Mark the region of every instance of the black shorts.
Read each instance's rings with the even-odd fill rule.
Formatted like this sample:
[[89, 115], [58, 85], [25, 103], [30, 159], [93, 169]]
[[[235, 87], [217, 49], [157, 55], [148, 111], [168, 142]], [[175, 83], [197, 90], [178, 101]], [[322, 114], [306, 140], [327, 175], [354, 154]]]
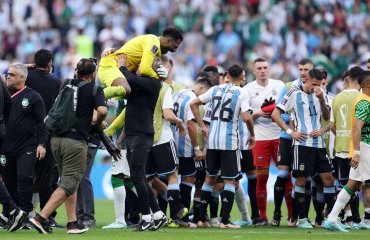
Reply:
[[251, 171], [256, 170], [256, 167], [254, 166], [254, 162], [252, 150], [241, 150], [242, 158], [240, 161], [241, 168], [241, 172], [244, 173], [248, 172], [246, 171]]
[[321, 173], [332, 172], [332, 166], [330, 161], [327, 156], [325, 148], [316, 148], [303, 146], [299, 146], [295, 145], [293, 149], [294, 149], [294, 157], [292, 169], [293, 171], [293, 176], [295, 177], [299, 176], [310, 177], [317, 173]]
[[179, 175], [181, 175], [181, 177], [185, 177], [194, 176], [196, 173], [197, 172], [194, 158], [192, 157], [179, 157]]
[[167, 175], [172, 173], [177, 170], [178, 164], [178, 157], [177, 159], [175, 144], [173, 140], [169, 142], [165, 143], [159, 145], [153, 146], [151, 150], [148, 154], [148, 158], [146, 164], [146, 177], [151, 177], [155, 175]]
[[237, 150], [218, 150], [208, 149], [206, 157], [206, 171], [209, 176], [217, 176], [221, 169], [221, 178], [226, 179], [235, 179], [239, 176], [241, 168], [240, 167], [240, 159], [239, 154]]
[[278, 155], [278, 160], [277, 165], [289, 166], [291, 168], [293, 161], [293, 157], [294, 157], [293, 153], [293, 149], [292, 140], [290, 139], [280, 138], [279, 148]]
[[344, 159], [339, 157], [335, 157], [333, 160], [333, 163], [335, 171], [336, 178], [340, 181], [348, 181], [349, 177], [350, 170], [351, 168], [350, 164], [351, 160], [347, 158]]

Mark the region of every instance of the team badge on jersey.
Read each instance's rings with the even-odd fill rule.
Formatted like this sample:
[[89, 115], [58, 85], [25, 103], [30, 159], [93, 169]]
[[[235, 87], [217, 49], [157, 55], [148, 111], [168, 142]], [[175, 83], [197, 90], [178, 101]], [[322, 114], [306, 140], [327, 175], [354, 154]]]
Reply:
[[29, 104], [29, 100], [27, 98], [23, 98], [22, 103], [23, 108], [27, 108]]
[[305, 167], [304, 164], [300, 164], [299, 166], [299, 170], [302, 171], [304, 171]]
[[152, 51], [155, 55], [158, 50], [158, 47], [154, 45], [153, 46], [151, 50], [151, 53]]

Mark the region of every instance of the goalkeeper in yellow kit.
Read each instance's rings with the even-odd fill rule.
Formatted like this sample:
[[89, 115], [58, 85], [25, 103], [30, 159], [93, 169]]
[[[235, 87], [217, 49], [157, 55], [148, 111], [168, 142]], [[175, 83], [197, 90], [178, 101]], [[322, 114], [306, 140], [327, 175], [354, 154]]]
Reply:
[[114, 48], [108, 48], [104, 50], [99, 64], [98, 75], [100, 81], [104, 88], [104, 92], [106, 99], [117, 97], [124, 98], [130, 91], [130, 87], [124, 76], [119, 69], [117, 63], [117, 55], [123, 54], [127, 56], [128, 65], [128, 70], [133, 71], [139, 71], [142, 76], [153, 77], [158, 79], [159, 77], [152, 67], [155, 57], [160, 57], [168, 52], [175, 52], [179, 46], [183, 39], [182, 33], [178, 29], [171, 27], [165, 29], [160, 37], [151, 34], [143, 35], [134, 38], [129, 41], [119, 49], [116, 52]]

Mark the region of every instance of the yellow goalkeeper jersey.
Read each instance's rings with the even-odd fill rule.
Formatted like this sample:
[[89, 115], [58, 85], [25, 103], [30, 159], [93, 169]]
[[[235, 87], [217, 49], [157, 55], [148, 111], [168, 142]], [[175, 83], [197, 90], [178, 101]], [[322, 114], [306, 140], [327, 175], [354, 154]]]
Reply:
[[101, 59], [99, 65], [105, 67], [117, 67], [116, 55], [123, 54], [127, 55], [127, 60], [129, 64], [128, 70], [133, 71], [137, 70], [139, 68], [141, 75], [150, 77], [159, 78], [156, 72], [153, 70], [152, 65], [155, 57], [161, 57], [160, 42], [160, 37], [150, 34], [146, 34], [148, 35], [143, 35], [133, 38], [112, 54], [106, 56]]

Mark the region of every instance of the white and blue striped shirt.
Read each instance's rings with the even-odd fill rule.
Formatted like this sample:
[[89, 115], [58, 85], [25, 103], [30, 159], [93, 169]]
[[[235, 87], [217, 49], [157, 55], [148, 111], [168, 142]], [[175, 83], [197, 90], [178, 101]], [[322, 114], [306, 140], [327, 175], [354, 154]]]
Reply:
[[[184, 124], [186, 131], [187, 129], [187, 122], [195, 118], [190, 108], [190, 103], [197, 97], [193, 91], [187, 89], [183, 89], [173, 95], [173, 100], [174, 106], [173, 110], [176, 116], [182, 120]], [[178, 131], [173, 127], [172, 129], [174, 134], [175, 144], [176, 142], [177, 152], [179, 157], [190, 157], [194, 156], [193, 146], [189, 137], [188, 133], [184, 136], [180, 136]]]
[[210, 124], [210, 128], [208, 140], [208, 149], [223, 150], [235, 150], [239, 148], [238, 127], [238, 121], [240, 113], [250, 110], [248, 96], [246, 92], [241, 88], [230, 83], [213, 87], [199, 97], [200, 101], [204, 103], [212, 102], [212, 110]]
[[246, 124], [242, 121], [242, 117], [240, 116], [238, 121], [239, 129], [240, 148], [240, 150], [247, 150], [248, 146], [246, 144], [248, 138], [250, 134]]
[[[309, 94], [303, 91], [302, 87], [298, 87], [300, 88], [295, 88], [287, 92], [284, 97], [281, 101], [276, 107], [285, 112], [292, 110], [292, 113], [297, 132], [307, 133], [307, 139], [304, 141], [294, 141], [294, 144], [304, 146], [318, 148], [325, 148], [324, 136], [314, 137], [310, 137], [309, 134], [313, 131], [321, 128], [321, 113], [322, 113], [319, 100], [313, 92]], [[324, 99], [326, 99], [325, 92], [324, 94]]]

